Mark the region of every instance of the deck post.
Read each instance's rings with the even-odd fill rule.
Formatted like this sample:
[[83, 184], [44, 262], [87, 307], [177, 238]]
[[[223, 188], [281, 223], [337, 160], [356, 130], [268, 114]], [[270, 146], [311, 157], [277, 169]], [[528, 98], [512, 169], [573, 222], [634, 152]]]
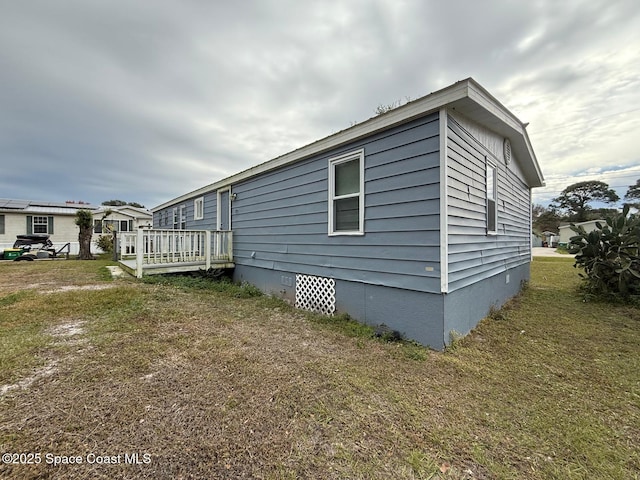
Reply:
[[112, 234], [112, 246], [113, 244], [112, 253], [112, 260], [117, 262], [119, 258], [118, 259], [119, 247], [119, 239], [118, 232], [114, 230]]
[[143, 228], [139, 228], [137, 233], [136, 246], [136, 278], [142, 278], [143, 274], [143, 269], [144, 247], [144, 232]]
[[205, 267], [207, 272], [211, 267], [211, 245], [212, 233], [210, 230], [206, 230], [205, 233], [205, 258], [206, 265]]
[[227, 237], [227, 244], [228, 260], [229, 262], [233, 262], [233, 231], [229, 230]]

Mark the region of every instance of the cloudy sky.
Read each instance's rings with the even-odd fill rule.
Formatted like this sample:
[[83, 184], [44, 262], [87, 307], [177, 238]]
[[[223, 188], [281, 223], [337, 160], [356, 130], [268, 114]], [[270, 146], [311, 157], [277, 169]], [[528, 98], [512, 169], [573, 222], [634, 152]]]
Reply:
[[472, 76], [529, 126], [528, 131], [548, 186], [534, 191], [534, 201], [543, 204], [573, 182], [589, 179], [604, 180], [622, 195], [640, 176], [640, 8], [636, 0], [534, 0], [526, 2], [491, 0], [367, 0], [319, 1], [261, 0], [231, 2], [196, 0], [37, 0], [0, 1], [0, 197], [54, 201], [80, 200], [95, 203], [117, 198], [153, 206], [324, 137], [373, 116], [378, 105], [414, 99]]

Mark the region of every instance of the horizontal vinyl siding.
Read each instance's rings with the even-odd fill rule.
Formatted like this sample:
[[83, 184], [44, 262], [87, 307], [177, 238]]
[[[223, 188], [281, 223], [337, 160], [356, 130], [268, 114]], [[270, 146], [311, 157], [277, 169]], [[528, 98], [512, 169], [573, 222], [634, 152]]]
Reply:
[[[381, 285], [424, 291], [439, 292], [439, 144], [437, 115], [431, 115], [343, 147], [247, 180], [232, 186], [237, 197], [232, 206], [232, 219], [234, 234], [234, 257], [237, 264]], [[365, 151], [365, 234], [361, 236], [328, 236], [328, 159], [361, 148]]]
[[[529, 189], [520, 178], [516, 168], [510, 168], [501, 159], [485, 150], [454, 121], [448, 120], [448, 168], [447, 172], [448, 254], [449, 291], [454, 291], [530, 261], [530, 196]], [[486, 154], [490, 157], [497, 170], [497, 200], [498, 206], [497, 235], [486, 235]], [[502, 145], [497, 139], [490, 144]]]
[[[186, 228], [190, 230], [217, 230], [217, 214], [216, 210], [217, 206], [217, 196], [215, 191], [202, 194], [167, 207], [153, 213], [153, 227], [156, 229], [173, 229], [173, 209], [178, 207], [178, 229], [180, 222], [180, 207], [185, 205], [187, 223]], [[194, 200], [204, 196], [204, 218], [200, 220], [194, 220]], [[167, 224], [164, 223], [165, 213], [167, 211]]]

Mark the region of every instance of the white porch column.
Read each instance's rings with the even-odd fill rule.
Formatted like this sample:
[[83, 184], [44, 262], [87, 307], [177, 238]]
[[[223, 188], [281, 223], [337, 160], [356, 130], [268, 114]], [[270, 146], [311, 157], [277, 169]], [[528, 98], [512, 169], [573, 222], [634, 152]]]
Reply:
[[143, 269], [144, 247], [144, 230], [140, 227], [137, 232], [136, 245], [136, 278], [142, 278], [143, 274]]
[[212, 233], [210, 230], [206, 230], [205, 233], [205, 254], [206, 270], [208, 271], [211, 267], [211, 245]]

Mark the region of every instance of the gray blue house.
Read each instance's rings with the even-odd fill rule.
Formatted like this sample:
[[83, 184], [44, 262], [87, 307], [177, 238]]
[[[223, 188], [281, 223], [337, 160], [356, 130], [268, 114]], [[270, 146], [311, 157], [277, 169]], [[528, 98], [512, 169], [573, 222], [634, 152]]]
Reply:
[[522, 282], [529, 279], [531, 255], [531, 189], [545, 184], [524, 124], [475, 81], [470, 78], [289, 153], [152, 208], [154, 229], [233, 230], [234, 280], [250, 282], [266, 292], [283, 297], [302, 308], [332, 313], [345, 313], [370, 325], [384, 324], [410, 338], [439, 349], [449, 342], [452, 331], [466, 335], [493, 307], [498, 307], [520, 290]]

